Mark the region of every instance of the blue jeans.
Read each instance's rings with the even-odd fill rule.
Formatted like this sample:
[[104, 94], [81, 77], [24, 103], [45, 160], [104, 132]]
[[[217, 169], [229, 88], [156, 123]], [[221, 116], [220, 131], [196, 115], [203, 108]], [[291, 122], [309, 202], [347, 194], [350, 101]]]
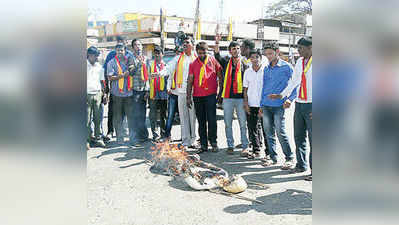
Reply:
[[293, 160], [293, 154], [289, 142], [286, 132], [285, 123], [285, 115], [284, 117], [285, 111], [282, 106], [278, 107], [263, 106], [263, 118], [264, 128], [267, 138], [267, 140], [270, 156], [273, 161], [277, 161], [276, 144], [275, 133], [277, 133], [277, 136], [282, 147], [283, 152], [285, 156], [285, 161]]
[[[132, 104], [132, 117], [131, 117], [133, 122], [132, 126], [132, 134], [130, 134], [130, 139], [132, 143], [142, 142], [147, 140], [149, 135], [148, 132], [146, 125], [146, 104], [147, 102], [144, 96], [147, 93], [144, 91], [134, 91], [133, 89]], [[128, 120], [130, 119], [129, 117]]]
[[170, 137], [171, 135], [171, 131], [175, 115], [178, 105], [178, 96], [173, 94], [170, 94], [168, 98], [168, 116], [165, 131], [165, 137]]
[[306, 158], [306, 140], [307, 134], [309, 135], [310, 151], [310, 167], [312, 167], [312, 119], [310, 118], [310, 114], [312, 111], [312, 103], [296, 103], [295, 107], [294, 122], [294, 133], [296, 149], [296, 155], [297, 163], [296, 167], [302, 169], [308, 169], [308, 164]]
[[234, 141], [232, 129], [233, 115], [234, 108], [236, 110], [238, 118], [240, 129], [241, 142], [243, 149], [248, 147], [247, 129], [246, 124], [246, 113], [244, 109], [243, 103], [243, 99], [241, 98], [237, 99], [231, 98], [224, 98], [223, 101], [224, 118], [225, 126], [225, 130], [227, 142], [229, 148], [234, 148]]

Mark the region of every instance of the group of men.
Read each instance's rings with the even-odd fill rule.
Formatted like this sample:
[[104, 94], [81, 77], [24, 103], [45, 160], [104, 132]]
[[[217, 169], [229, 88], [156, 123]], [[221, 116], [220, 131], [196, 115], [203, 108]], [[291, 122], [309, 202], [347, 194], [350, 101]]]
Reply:
[[[296, 173], [308, 171], [308, 164], [306, 146], [306, 137], [309, 136], [310, 150], [310, 168], [312, 156], [312, 37], [301, 38], [298, 42], [298, 51], [300, 55], [295, 67], [280, 58], [278, 42], [267, 42], [262, 49], [255, 49], [254, 41], [246, 40], [241, 43], [233, 41], [228, 45], [229, 56], [222, 57], [219, 48], [221, 38], [218, 34], [215, 39], [214, 56], [208, 53], [209, 48], [206, 42], [201, 41], [194, 46], [194, 41], [190, 36], [186, 36], [183, 43], [183, 52], [179, 53], [166, 65], [163, 60], [163, 51], [158, 45], [154, 48], [152, 61], [143, 55], [142, 46], [139, 40], [135, 39], [131, 41], [132, 53], [127, 49], [124, 40], [116, 45], [115, 51], [108, 54], [103, 70], [97, 77], [89, 74], [94, 66], [101, 72], [101, 66], [95, 64], [93, 55], [96, 49], [88, 49], [88, 116], [89, 140], [103, 146], [98, 126], [100, 120], [96, 115], [98, 103], [94, 104], [95, 99], [101, 102], [101, 90], [106, 94], [108, 85], [110, 94], [108, 116], [108, 128], [107, 141], [111, 136], [115, 127], [117, 144], [123, 144], [124, 128], [124, 120], [128, 123], [130, 145], [140, 146], [150, 138], [145, 124], [147, 99], [150, 107], [150, 119], [152, 138], [158, 141], [169, 140], [176, 110], [179, 113], [182, 143], [185, 147], [199, 149], [198, 153], [207, 152], [210, 144], [212, 152], [218, 152], [216, 108], [217, 104], [223, 104], [224, 121], [227, 144], [226, 154], [234, 154], [235, 147], [232, 129], [233, 117], [235, 111], [239, 122], [241, 142], [240, 155], [252, 159], [260, 159], [263, 166], [277, 165], [276, 134], [283, 150], [285, 161], [281, 169]], [[285, 128], [285, 111], [295, 100], [294, 131], [296, 151], [296, 164]], [[89, 88], [89, 79], [97, 79], [99, 85], [94, 93]], [[198, 132], [200, 137], [199, 146], [196, 140], [196, 121], [198, 121]], [[93, 118], [95, 135], [92, 135], [90, 118]], [[311, 174], [305, 178], [312, 181]], [[261, 154], [262, 145], [266, 154]], [[160, 133], [156, 130], [160, 126]]]

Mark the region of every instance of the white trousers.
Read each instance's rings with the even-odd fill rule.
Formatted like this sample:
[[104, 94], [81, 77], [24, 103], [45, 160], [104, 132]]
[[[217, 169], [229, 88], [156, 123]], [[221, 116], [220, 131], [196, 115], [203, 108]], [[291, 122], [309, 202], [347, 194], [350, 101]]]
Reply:
[[180, 121], [181, 127], [182, 145], [185, 146], [190, 146], [194, 144], [196, 140], [196, 119], [194, 105], [192, 105], [191, 109], [187, 107], [186, 94], [178, 94], [178, 106]]

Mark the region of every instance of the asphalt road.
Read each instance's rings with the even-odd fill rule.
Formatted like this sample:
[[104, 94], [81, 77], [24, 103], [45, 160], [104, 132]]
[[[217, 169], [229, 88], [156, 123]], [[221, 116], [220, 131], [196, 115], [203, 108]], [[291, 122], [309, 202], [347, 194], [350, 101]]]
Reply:
[[[281, 148], [278, 149], [280, 160], [278, 165], [267, 168], [261, 166], [259, 160], [250, 160], [240, 157], [238, 148], [234, 155], [227, 155], [224, 150], [227, 146], [224, 132], [223, 111], [218, 109], [218, 145], [221, 150], [217, 153], [208, 152], [200, 155], [202, 160], [223, 168], [230, 174], [239, 174], [246, 180], [261, 182], [268, 185], [267, 189], [251, 186], [240, 195], [261, 201], [263, 204], [253, 202], [206, 191], [197, 191], [193, 190], [180, 180], [150, 170], [150, 165], [145, 162], [145, 156], [150, 144], [142, 148], [135, 148], [111, 145], [106, 148], [93, 148], [87, 152], [87, 168], [88, 212], [89, 224], [104, 225], [221, 225], [264, 225], [269, 224], [284, 225], [303, 225], [312, 223], [312, 183], [302, 180], [309, 173], [297, 174], [290, 174], [280, 169], [283, 160]], [[287, 122], [287, 129], [293, 149], [293, 126], [292, 121], [293, 107], [286, 112]], [[238, 120], [233, 120], [233, 127], [236, 145], [240, 143]], [[180, 125], [175, 125], [172, 130], [172, 139], [180, 139]]]

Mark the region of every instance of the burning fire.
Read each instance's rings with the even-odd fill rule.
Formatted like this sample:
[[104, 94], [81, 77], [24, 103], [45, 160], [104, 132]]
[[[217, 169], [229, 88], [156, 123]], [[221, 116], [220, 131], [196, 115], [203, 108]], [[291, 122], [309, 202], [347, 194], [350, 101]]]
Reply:
[[[201, 190], [211, 189], [220, 187], [225, 189], [230, 186], [237, 180], [236, 176], [229, 177], [226, 171], [211, 164], [201, 161], [199, 155], [189, 155], [185, 150], [183, 146], [175, 144], [170, 144], [167, 142], [159, 143], [152, 147], [151, 152], [153, 167], [175, 177], [183, 178], [188, 185], [194, 189]], [[245, 182], [241, 177], [241, 182]]]

